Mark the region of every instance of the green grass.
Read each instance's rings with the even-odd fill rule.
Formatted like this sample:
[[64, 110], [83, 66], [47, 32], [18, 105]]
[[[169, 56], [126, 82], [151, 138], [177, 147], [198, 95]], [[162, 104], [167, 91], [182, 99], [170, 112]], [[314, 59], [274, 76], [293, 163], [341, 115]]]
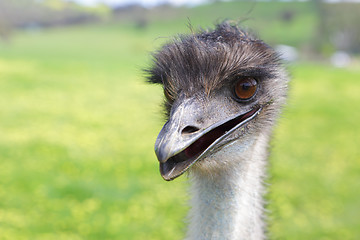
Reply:
[[276, 132], [271, 159], [271, 178], [272, 184], [269, 196], [273, 219], [270, 230], [277, 239], [358, 239], [360, 235], [360, 224], [358, 220], [360, 200], [360, 195], [358, 191], [360, 184], [358, 180], [360, 171], [360, 151], [358, 145], [360, 111], [354, 110], [360, 101], [359, 69], [348, 70], [334, 69], [325, 66], [313, 65], [300, 65], [293, 68], [293, 78], [289, 104], [279, 127]]
[[[155, 22], [144, 30], [133, 29], [130, 25], [113, 24], [48, 30], [36, 33], [18, 33], [9, 44], [0, 43], [0, 239], [58, 239], [182, 239], [186, 228], [185, 220], [188, 200], [186, 176], [168, 184], [161, 179], [152, 146], [163, 122], [160, 111], [162, 89], [145, 84], [140, 69], [149, 63], [149, 52], [168, 39], [156, 37], [187, 31], [185, 16], [169, 22]], [[288, 105], [275, 134], [270, 162], [271, 184], [269, 196], [270, 222], [270, 234], [273, 239], [358, 239], [360, 235], [359, 211], [360, 201], [359, 191], [360, 155], [358, 144], [360, 113], [357, 109], [360, 102], [359, 68], [335, 69], [325, 65], [302, 63], [290, 67], [293, 77]], [[212, 7], [204, 6], [188, 12], [194, 16], [194, 26], [203, 23], [207, 26], [215, 19], [204, 15]], [[232, 3], [218, 9], [229, 10], [229, 15], [235, 14]]]
[[[0, 200], [0, 239], [112, 239], [116, 238], [143, 239], [148, 235], [153, 239], [160, 239], [181, 234], [181, 215], [173, 204], [181, 205], [180, 199], [167, 200], [166, 184], [158, 176], [158, 168], [153, 151], [153, 143], [162, 121], [157, 117], [158, 107], [161, 97], [157, 88], [145, 85], [141, 77], [140, 66], [144, 66], [151, 40], [144, 40], [137, 31], [129, 32], [125, 29], [117, 28], [106, 31], [99, 28], [73, 28], [19, 36], [8, 46], [2, 46], [2, 56], [0, 62], [1, 95], [0, 108], [1, 121], [0, 128]], [[167, 219], [167, 212], [172, 212], [175, 208], [180, 221]], [[162, 231], [155, 231], [167, 224], [171, 224]]]

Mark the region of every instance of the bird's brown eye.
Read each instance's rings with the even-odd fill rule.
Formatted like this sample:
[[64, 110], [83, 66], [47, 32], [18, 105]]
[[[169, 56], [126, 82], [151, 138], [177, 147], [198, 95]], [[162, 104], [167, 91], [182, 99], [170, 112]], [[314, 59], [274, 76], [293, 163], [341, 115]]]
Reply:
[[249, 99], [253, 96], [255, 95], [257, 88], [257, 82], [254, 78], [248, 77], [244, 78], [242, 78], [237, 81], [234, 87], [234, 91], [237, 98], [241, 100], [245, 100]]

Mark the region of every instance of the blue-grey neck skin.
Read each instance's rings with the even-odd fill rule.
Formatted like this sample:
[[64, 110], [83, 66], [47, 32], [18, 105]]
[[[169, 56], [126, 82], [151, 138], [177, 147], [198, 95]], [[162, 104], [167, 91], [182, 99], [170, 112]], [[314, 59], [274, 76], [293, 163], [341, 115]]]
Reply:
[[194, 167], [190, 173], [190, 177], [192, 184], [191, 190], [192, 194], [187, 240], [256, 240], [265, 239], [265, 225], [264, 220], [263, 195], [264, 191], [263, 182], [265, 175], [268, 137], [265, 135], [260, 135], [249, 140], [247, 145], [238, 144], [236, 141], [226, 147], [220, 152], [207, 159], [201, 164]]

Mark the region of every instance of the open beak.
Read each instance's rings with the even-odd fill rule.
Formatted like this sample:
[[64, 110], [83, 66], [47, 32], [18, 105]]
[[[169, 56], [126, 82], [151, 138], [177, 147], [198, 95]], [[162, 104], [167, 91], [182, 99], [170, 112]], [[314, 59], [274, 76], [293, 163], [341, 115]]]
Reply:
[[197, 122], [197, 116], [207, 117], [204, 115], [216, 116], [219, 111], [218, 107], [213, 108], [214, 113], [202, 113], [200, 105], [197, 101], [192, 100], [190, 101], [184, 101], [184, 103], [172, 109], [171, 115], [169, 121], [165, 123], [157, 138], [155, 145], [155, 152], [160, 163], [160, 172], [163, 178], [168, 181], [175, 179], [182, 174], [194, 164], [218, 148], [224, 138], [243, 126], [254, 118], [261, 110], [260, 106], [252, 109], [221, 120], [216, 121], [208, 126], [200, 126]]

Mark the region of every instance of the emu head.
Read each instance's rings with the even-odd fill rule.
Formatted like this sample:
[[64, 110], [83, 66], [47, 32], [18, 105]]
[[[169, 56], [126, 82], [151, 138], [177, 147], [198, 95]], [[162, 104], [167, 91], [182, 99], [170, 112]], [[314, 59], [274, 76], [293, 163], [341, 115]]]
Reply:
[[206, 30], [183, 36], [164, 46], [154, 54], [153, 65], [147, 70], [149, 82], [162, 84], [165, 97], [165, 106], [167, 121], [159, 134], [155, 144], [155, 151], [160, 163], [160, 170], [162, 177], [166, 180], [172, 180], [182, 174], [190, 168], [219, 169], [229, 166], [230, 157], [225, 160], [220, 157], [223, 152], [231, 153], [228, 148], [236, 146], [236, 151], [245, 151], [252, 146], [261, 133], [269, 134], [272, 126], [285, 100], [287, 81], [287, 76], [274, 50], [262, 41], [257, 39], [234, 25], [224, 22], [217, 25], [214, 30]]

